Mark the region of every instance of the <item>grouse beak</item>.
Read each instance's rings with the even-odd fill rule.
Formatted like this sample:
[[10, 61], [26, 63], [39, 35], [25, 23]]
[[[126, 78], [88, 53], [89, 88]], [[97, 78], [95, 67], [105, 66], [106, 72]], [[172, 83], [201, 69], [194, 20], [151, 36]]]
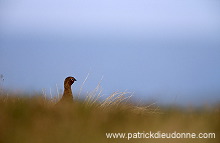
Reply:
[[70, 79], [71, 81], [71, 82], [75, 83], [73, 82], [78, 81], [74, 78]]

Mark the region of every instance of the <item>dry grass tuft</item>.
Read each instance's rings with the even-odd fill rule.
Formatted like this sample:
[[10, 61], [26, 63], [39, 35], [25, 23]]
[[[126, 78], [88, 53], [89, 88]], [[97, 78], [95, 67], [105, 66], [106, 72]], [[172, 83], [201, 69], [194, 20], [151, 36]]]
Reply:
[[[93, 107], [98, 108], [105, 111], [110, 110], [117, 108], [121, 108], [122, 107], [130, 110], [135, 112], [136, 113], [147, 114], [151, 113], [150, 114], [160, 113], [159, 106], [156, 106], [156, 103], [154, 103], [147, 105], [142, 106], [133, 104], [131, 100], [130, 100], [133, 95], [133, 93], [125, 91], [122, 92], [118, 91], [114, 92], [108, 96], [107, 97], [102, 93], [103, 91], [101, 85], [101, 83], [103, 79], [103, 76], [95, 88], [95, 89], [87, 93], [86, 98], [82, 101], [85, 106], [88, 107]], [[49, 97], [45, 89], [42, 90], [42, 95], [45, 100], [48, 100], [49, 103], [53, 105], [54, 105], [60, 100], [62, 96], [58, 91], [59, 91], [57, 85], [56, 88], [57, 86], [56, 92], [57, 90], [57, 96], [53, 96], [50, 88]], [[85, 79], [82, 83], [81, 87], [80, 87], [78, 95], [74, 96], [75, 103], [76, 102], [81, 102], [79, 98], [80, 98], [83, 88], [83, 87], [88, 79], [89, 75], [90, 74], [88, 74]]]

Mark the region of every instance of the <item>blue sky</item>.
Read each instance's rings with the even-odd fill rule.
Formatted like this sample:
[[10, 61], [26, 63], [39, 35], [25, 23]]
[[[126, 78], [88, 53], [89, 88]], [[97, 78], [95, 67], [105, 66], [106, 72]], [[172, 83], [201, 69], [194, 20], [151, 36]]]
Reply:
[[187, 0], [183, 1], [169, 0], [138, 0], [134, 1], [130, 0], [92, 0], [88, 1], [72, 0], [65, 0], [61, 1], [55, 0], [23, 0], [19, 1], [5, 0], [0, 0], [0, 73], [3, 74], [5, 79], [3, 85], [6, 88], [24, 91], [40, 91], [44, 88], [56, 91], [56, 83], [60, 89], [62, 89], [63, 79], [67, 76], [72, 75], [78, 80], [74, 85], [73, 89], [76, 93], [89, 72], [90, 75], [84, 87], [85, 92], [93, 90], [103, 76], [102, 85], [104, 94], [109, 94], [117, 90], [122, 91], [127, 90], [135, 93], [136, 98], [143, 100], [154, 99], [161, 103], [197, 104], [210, 103], [220, 100], [220, 28], [220, 2], [216, 0]]

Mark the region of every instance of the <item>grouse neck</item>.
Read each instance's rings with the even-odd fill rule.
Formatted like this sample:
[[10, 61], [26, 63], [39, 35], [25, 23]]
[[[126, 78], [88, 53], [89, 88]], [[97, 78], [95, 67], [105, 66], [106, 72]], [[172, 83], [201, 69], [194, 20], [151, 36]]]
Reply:
[[72, 96], [72, 93], [71, 86], [67, 85], [69, 86], [65, 85], [64, 87], [64, 91], [63, 95], [66, 96]]

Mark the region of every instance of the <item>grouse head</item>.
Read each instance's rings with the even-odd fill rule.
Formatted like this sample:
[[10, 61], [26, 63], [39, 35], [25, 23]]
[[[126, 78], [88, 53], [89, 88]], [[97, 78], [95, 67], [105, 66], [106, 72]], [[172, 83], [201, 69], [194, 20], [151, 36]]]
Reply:
[[64, 82], [64, 85], [69, 85], [70, 86], [76, 81], [78, 81], [73, 77], [70, 76], [66, 78]]

